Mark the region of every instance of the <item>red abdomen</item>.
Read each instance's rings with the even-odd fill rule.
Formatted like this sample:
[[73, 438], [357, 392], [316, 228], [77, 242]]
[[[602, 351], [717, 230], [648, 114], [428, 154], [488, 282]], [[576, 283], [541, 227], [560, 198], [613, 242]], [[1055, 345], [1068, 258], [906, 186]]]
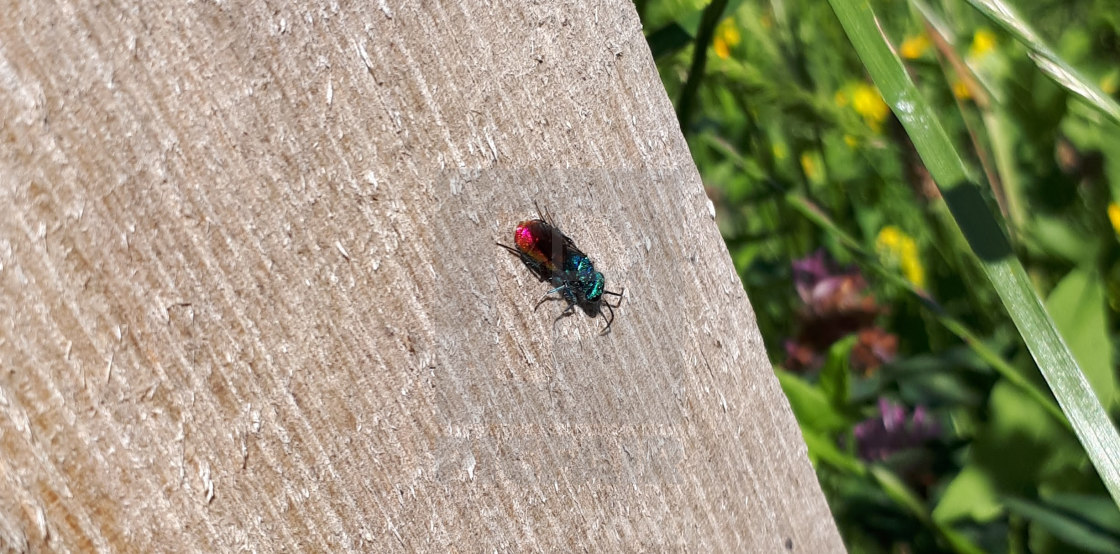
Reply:
[[517, 250], [533, 259], [550, 273], [556, 272], [563, 266], [564, 252], [565, 245], [569, 243], [569, 239], [556, 228], [540, 219], [521, 221], [517, 226], [514, 240]]

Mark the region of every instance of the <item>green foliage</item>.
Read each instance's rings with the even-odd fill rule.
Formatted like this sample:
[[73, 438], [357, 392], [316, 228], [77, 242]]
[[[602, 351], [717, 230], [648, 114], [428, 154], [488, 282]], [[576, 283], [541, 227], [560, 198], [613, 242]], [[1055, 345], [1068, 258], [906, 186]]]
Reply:
[[1108, 490], [1119, 490], [1113, 423], [1120, 406], [1115, 345], [1120, 344], [1120, 109], [1115, 101], [1120, 84], [1120, 17], [1111, 0], [1090, 0], [1075, 5], [1049, 0], [1004, 9], [1008, 0], [878, 1], [869, 6], [858, 0], [706, 3], [650, 0], [638, 4], [661, 74], [718, 215], [719, 224], [753, 304], [769, 353], [801, 428], [839, 527], [852, 552], [1120, 552], [1120, 513]]

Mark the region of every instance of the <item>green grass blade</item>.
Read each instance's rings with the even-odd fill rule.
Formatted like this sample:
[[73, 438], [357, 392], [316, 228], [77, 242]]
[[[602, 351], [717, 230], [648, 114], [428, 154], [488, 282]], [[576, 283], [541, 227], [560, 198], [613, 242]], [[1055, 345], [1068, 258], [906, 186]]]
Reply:
[[921, 522], [939, 534], [948, 544], [952, 551], [964, 554], [983, 554], [983, 550], [950, 527], [932, 519], [922, 500], [915, 494], [892, 472], [880, 466], [872, 465], [869, 470], [884, 492], [898, 504], [904, 507]]
[[985, 203], [982, 195], [932, 109], [912, 82], [896, 52], [892, 49], [866, 0], [830, 0], [830, 4], [886, 102], [904, 126], [931, 175], [941, 190], [950, 211], [1004, 305], [1114, 501], [1120, 507], [1120, 437], [1050, 318], [1018, 259], [1014, 257], [1001, 227]]
[[687, 135], [693, 109], [706, 66], [708, 48], [712, 41], [716, 26], [719, 22], [728, 3], [728, 0], [713, 0], [704, 10], [699, 28], [694, 43], [694, 52], [687, 79], [678, 99], [677, 110], [679, 124], [683, 132]]
[[1067, 90], [1083, 99], [1120, 124], [1120, 105], [1091, 81], [1057, 55], [1026, 21], [1022, 19], [1014, 8], [1002, 0], [968, 0], [970, 4], [1008, 32], [1029, 49], [1030, 56], [1038, 68]]

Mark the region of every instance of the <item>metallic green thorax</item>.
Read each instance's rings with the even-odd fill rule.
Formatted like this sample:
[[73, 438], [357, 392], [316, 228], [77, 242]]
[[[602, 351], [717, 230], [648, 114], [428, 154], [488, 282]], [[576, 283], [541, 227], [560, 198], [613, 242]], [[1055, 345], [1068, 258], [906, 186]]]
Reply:
[[596, 272], [590, 259], [581, 253], [570, 253], [565, 262], [565, 274], [564, 278], [566, 291], [560, 291], [566, 295], [570, 294], [577, 304], [594, 303], [600, 299], [605, 286], [605, 279], [601, 272]]

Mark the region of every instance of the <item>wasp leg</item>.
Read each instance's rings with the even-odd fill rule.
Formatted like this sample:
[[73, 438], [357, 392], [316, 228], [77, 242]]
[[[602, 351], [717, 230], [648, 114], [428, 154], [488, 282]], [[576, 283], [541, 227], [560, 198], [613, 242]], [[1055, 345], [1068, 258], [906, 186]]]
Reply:
[[616, 308], [620, 306], [623, 300], [624, 296], [625, 289], [623, 288], [620, 292], [604, 291], [603, 294], [615, 296], [619, 297], [618, 302], [612, 305], [605, 301], [604, 300], [604, 304]]
[[575, 311], [576, 304], [570, 302], [567, 306], [554, 320], [554, 324], [563, 318], [572, 315]]
[[518, 257], [526, 267], [530, 269], [538, 278], [540, 281], [544, 281], [548, 280], [548, 273], [539, 263], [512, 247], [496, 242], [495, 244], [507, 250]]
[[550, 291], [543, 296], [534, 306], [534, 312], [538, 309], [540, 305], [547, 301], [560, 299], [563, 297], [555, 297], [549, 296], [554, 292], [560, 289], [555, 289]]
[[606, 326], [601, 330], [599, 334], [600, 336], [608, 334], [610, 330], [614, 317], [613, 306], [606, 302], [602, 303], [605, 305], [610, 314]]

